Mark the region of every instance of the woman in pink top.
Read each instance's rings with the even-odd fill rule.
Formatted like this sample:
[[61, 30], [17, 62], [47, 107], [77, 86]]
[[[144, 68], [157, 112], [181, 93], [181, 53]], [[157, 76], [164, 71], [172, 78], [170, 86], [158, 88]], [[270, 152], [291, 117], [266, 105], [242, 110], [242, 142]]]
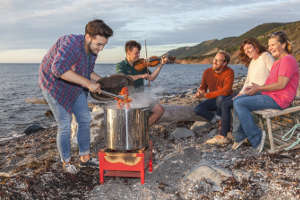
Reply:
[[253, 84], [245, 89], [245, 95], [239, 97], [234, 100], [233, 106], [241, 124], [239, 129], [240, 131], [236, 140], [239, 146], [247, 139], [253, 147], [257, 149], [258, 153], [262, 151], [264, 144], [265, 136], [265, 132], [260, 130], [255, 123], [251, 114], [252, 111], [266, 109], [270, 108], [275, 109], [284, 109], [290, 105], [296, 95], [299, 81], [299, 72], [297, 60], [291, 55], [292, 49], [291, 45], [285, 33], [281, 31], [274, 33], [270, 36], [268, 43], [270, 53], [277, 59], [274, 63], [267, 79], [264, 85]]

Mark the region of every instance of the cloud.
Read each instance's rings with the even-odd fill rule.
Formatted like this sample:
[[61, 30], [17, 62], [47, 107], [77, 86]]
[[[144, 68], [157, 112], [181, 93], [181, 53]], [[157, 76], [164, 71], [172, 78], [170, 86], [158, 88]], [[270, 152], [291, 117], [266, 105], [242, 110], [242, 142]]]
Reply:
[[250, 0], [246, 1], [234, 0], [191, 0], [187, 1], [177, 0], [160, 1], [148, 0], [121, 0], [108, 2], [104, 0], [15, 0], [1, 0], [0, 7], [0, 26], [2, 30], [0, 40], [0, 51], [4, 51], [18, 49], [47, 49], [62, 35], [73, 33], [78, 34], [83, 34], [86, 23], [91, 20], [97, 18], [103, 19], [114, 31], [114, 35], [110, 40], [105, 50], [114, 49], [122, 47], [127, 40], [134, 39], [140, 41], [147, 40], [149, 46], [172, 45], [176, 45], [182, 43], [199, 43], [204, 40], [239, 35], [253, 27], [262, 23], [271, 22], [286, 22], [299, 20], [299, 13], [300, 4], [299, 0]]

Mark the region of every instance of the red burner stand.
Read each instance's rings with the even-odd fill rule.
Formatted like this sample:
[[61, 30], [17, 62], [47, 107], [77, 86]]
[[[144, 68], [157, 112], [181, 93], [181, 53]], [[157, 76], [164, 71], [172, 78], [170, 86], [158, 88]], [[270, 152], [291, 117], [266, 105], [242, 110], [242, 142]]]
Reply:
[[[104, 176], [108, 176], [129, 177], [140, 177], [141, 181], [141, 184], [144, 184], [144, 174], [145, 166], [148, 167], [148, 171], [152, 173], [152, 141], [149, 141], [149, 146], [147, 149], [139, 150], [135, 152], [110, 152], [102, 148], [98, 153], [99, 161], [99, 166], [100, 184], [104, 184]], [[131, 160], [131, 162], [127, 161]]]

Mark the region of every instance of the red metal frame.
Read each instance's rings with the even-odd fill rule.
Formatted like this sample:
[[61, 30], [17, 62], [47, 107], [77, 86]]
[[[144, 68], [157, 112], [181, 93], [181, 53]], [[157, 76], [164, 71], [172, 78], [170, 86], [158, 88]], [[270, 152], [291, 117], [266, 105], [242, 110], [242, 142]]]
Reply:
[[[145, 150], [139, 150], [135, 153], [123, 153], [127, 155], [125, 156], [132, 157], [139, 157], [141, 158], [136, 165], [127, 165], [123, 163], [117, 162], [119, 163], [112, 163], [106, 160], [105, 157], [108, 156], [104, 149], [102, 149], [98, 152], [99, 162], [99, 168], [100, 184], [104, 184], [104, 176], [108, 176], [129, 177], [140, 177], [141, 179], [141, 184], [144, 184], [144, 178], [145, 172], [144, 174], [145, 166], [145, 158], [148, 159], [148, 172], [152, 172], [153, 169], [152, 164], [152, 141], [149, 141], [149, 148]], [[113, 155], [113, 153], [109, 152], [109, 155]], [[118, 154], [117, 152], [116, 155]]]

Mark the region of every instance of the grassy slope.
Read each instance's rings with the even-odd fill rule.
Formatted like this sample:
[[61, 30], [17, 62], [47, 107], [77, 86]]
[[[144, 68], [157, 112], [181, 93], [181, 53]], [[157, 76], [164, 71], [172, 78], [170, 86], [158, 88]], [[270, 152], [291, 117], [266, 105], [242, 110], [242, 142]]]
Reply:
[[249, 37], [253, 37], [257, 38], [260, 42], [266, 46], [267, 44], [268, 35], [273, 32], [281, 30], [285, 31], [288, 35], [290, 40], [292, 41], [293, 47], [293, 53], [299, 62], [300, 60], [300, 37], [296, 37], [300, 35], [300, 21], [295, 22], [287, 23], [267, 23], [257, 26], [245, 33], [237, 37], [230, 37], [219, 40], [216, 39], [205, 41], [197, 45], [190, 47], [183, 47], [169, 51], [168, 54], [174, 56], [180, 60], [193, 60], [197, 63], [201, 62], [202, 59], [213, 57], [217, 50], [222, 49], [226, 50], [232, 55], [232, 59], [233, 63], [238, 63], [237, 52], [241, 43], [244, 39]]

